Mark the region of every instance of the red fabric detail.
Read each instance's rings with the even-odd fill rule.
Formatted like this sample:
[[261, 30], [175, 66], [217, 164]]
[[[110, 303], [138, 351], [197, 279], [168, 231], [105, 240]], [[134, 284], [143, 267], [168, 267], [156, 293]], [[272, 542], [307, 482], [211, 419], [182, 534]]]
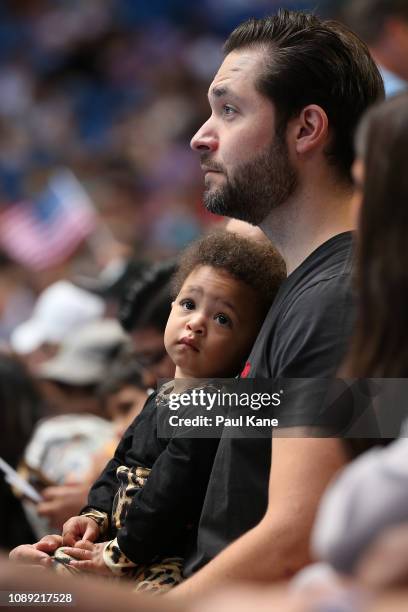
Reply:
[[245, 366], [241, 373], [240, 377], [243, 378], [247, 378], [250, 372], [251, 366], [250, 362], [246, 362]]

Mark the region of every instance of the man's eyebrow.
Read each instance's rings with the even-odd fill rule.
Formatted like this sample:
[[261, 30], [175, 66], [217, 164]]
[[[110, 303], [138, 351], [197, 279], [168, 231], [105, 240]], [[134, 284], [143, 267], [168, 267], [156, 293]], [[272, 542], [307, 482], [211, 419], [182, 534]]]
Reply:
[[229, 89], [227, 87], [223, 86], [215, 86], [211, 89], [210, 94], [210, 96], [217, 98], [223, 97], [229, 93]]
[[228, 96], [234, 99], [239, 100], [239, 96], [232, 91], [228, 87], [224, 86], [215, 86], [210, 90], [209, 94], [209, 98], [219, 98], [223, 97]]

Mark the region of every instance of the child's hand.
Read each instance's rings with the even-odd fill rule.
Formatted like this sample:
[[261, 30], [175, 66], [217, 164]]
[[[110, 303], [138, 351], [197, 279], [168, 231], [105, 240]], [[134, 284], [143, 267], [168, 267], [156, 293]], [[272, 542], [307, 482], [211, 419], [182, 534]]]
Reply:
[[87, 541], [94, 542], [99, 537], [100, 529], [96, 521], [89, 517], [81, 515], [70, 518], [63, 526], [63, 530], [62, 534], [63, 540], [63, 546], [75, 546], [78, 541]]
[[100, 575], [107, 575], [112, 577], [112, 573], [105, 563], [103, 557], [103, 551], [107, 543], [108, 542], [99, 543], [95, 544], [88, 541], [80, 541], [73, 547], [64, 547], [64, 552], [71, 557], [70, 566], [71, 566], [81, 571], [99, 574]]

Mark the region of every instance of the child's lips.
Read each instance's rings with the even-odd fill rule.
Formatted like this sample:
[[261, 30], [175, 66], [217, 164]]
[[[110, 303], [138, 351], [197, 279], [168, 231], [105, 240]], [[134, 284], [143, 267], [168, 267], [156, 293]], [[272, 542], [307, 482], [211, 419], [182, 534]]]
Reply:
[[199, 352], [199, 349], [198, 349], [194, 340], [188, 337], [182, 337], [177, 343], [177, 344], [181, 344], [189, 347], [195, 351], [195, 352]]

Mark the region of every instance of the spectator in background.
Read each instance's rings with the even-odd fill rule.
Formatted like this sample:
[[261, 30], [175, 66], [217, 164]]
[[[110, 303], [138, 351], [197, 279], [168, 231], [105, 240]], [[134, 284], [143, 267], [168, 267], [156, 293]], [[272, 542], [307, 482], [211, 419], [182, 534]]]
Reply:
[[126, 347], [113, 363], [98, 389], [98, 394], [102, 407], [104, 416], [112, 422], [114, 429], [114, 434], [110, 441], [98, 452], [94, 455], [92, 465], [84, 479], [91, 485], [98, 477], [107, 463], [113, 456], [117, 446], [123, 434], [143, 408], [148, 395], [143, 383], [144, 371], [134, 356], [134, 351], [128, 347]]
[[[43, 414], [43, 402], [35, 383], [22, 364], [10, 356], [0, 353], [0, 456], [15, 469], [22, 457], [26, 445], [37, 422]], [[10, 549], [24, 542], [33, 542], [36, 538], [26, 518], [20, 501], [12, 492], [10, 486], [4, 479], [4, 475], [0, 471], [0, 548]]]
[[49, 403], [50, 411], [59, 414], [85, 413], [101, 415], [101, 408], [96, 392], [97, 386], [101, 383], [114, 360], [124, 346], [129, 342], [129, 338], [115, 319], [100, 319], [81, 326], [68, 336], [60, 346], [55, 356], [39, 365], [36, 372], [37, 377], [41, 383]]
[[8, 343], [11, 333], [16, 326], [31, 315], [36, 298], [33, 290], [29, 284], [29, 274], [20, 266], [10, 259], [0, 250], [0, 342], [6, 347]]
[[164, 332], [171, 308], [171, 294], [170, 281], [176, 266], [175, 262], [164, 262], [153, 265], [145, 270], [128, 288], [120, 308], [119, 319], [123, 327], [131, 336], [135, 351], [134, 356], [144, 370], [143, 382], [145, 387], [154, 387], [160, 378], [172, 378], [174, 374], [174, 366], [165, 349], [164, 342]]
[[20, 467], [20, 473], [42, 489], [46, 484], [53, 486], [41, 491], [48, 499], [46, 506], [39, 506], [38, 510], [58, 525], [64, 520], [60, 517], [83, 503], [89, 489], [113, 455], [123, 433], [142, 409], [148, 395], [142, 384], [143, 370], [126, 346], [122, 352], [112, 362], [98, 387], [92, 386], [92, 402], [96, 397], [100, 405], [100, 414], [110, 422], [93, 415], [74, 416], [67, 415], [43, 421], [37, 429], [29, 446], [25, 452], [25, 462]]
[[[47, 398], [55, 412], [63, 413], [78, 412], [90, 412], [101, 416], [101, 407], [95, 389], [108, 372], [112, 360], [128, 337], [114, 321], [106, 320], [89, 325], [86, 334], [84, 329], [69, 337], [55, 357], [39, 367], [38, 375]], [[140, 273], [140, 268], [136, 270], [136, 280], [130, 284], [125, 294], [119, 315], [122, 326], [129, 332], [135, 347], [134, 358], [142, 369], [142, 384], [144, 388], [155, 386], [158, 378], [173, 378], [174, 366], [164, 347], [164, 331], [171, 308], [170, 281], [176, 264], [166, 262], [153, 265]], [[95, 443], [101, 446], [111, 442], [113, 433], [110, 424], [100, 421], [106, 431], [105, 436], [99, 434], [88, 439], [88, 452], [81, 455], [82, 459], [78, 461], [78, 453], [71, 453], [68, 445], [67, 462], [45, 459], [52, 456], [53, 445], [48, 443], [49, 453], [42, 455], [42, 462], [50, 466], [51, 472], [43, 469], [47, 481], [57, 481], [60, 486], [47, 487], [43, 492], [45, 501], [38, 506], [38, 514], [49, 519], [54, 527], [60, 528], [66, 518], [75, 514], [84, 503], [88, 488], [87, 484], [75, 484], [72, 480], [73, 472], [83, 475], [91, 469], [90, 456], [96, 449]], [[60, 429], [64, 419], [73, 417], [61, 416], [43, 425], [43, 430], [51, 428], [51, 437], [55, 436], [55, 428]], [[35, 445], [31, 444], [25, 456], [31, 470], [38, 470], [37, 460], [31, 461], [31, 450]], [[90, 420], [89, 416], [76, 418], [76, 422]], [[70, 483], [64, 483], [69, 472], [71, 476]], [[102, 333], [101, 325], [106, 327], [106, 334]], [[74, 471], [70, 457], [77, 467]], [[39, 530], [38, 535], [42, 535], [43, 531]], [[55, 467], [60, 471], [56, 475]]]
[[[406, 379], [408, 375], [408, 312], [408, 283], [406, 241], [408, 233], [408, 164], [407, 160], [408, 140], [408, 94], [402, 94], [375, 108], [367, 115], [360, 128], [357, 139], [357, 158], [354, 165], [354, 175], [357, 188], [356, 205], [359, 210], [358, 270], [358, 316], [351, 349], [345, 364], [343, 375], [350, 378], [381, 378]], [[405, 427], [401, 439], [385, 450], [375, 449], [364, 455], [343, 472], [325, 496], [314, 532], [314, 547], [318, 557], [330, 562], [337, 570], [349, 574], [356, 572], [359, 561], [375, 538], [387, 527], [408, 523], [407, 491], [408, 487], [408, 444]], [[386, 410], [390, 413], [397, 411], [397, 394], [393, 401], [387, 401]], [[392, 573], [384, 557], [384, 572], [391, 580]], [[408, 580], [408, 555], [405, 555], [405, 579]], [[405, 419], [408, 413], [404, 400]], [[381, 407], [377, 399], [377, 410]]]
[[[80, 328], [63, 342], [55, 357], [45, 362], [38, 368], [37, 375], [47, 401], [58, 415], [40, 422], [24, 454], [24, 463], [21, 469], [26, 478], [48, 486], [41, 491], [44, 499], [36, 508], [36, 514], [47, 519], [52, 526], [59, 529], [67, 518], [77, 511], [85, 502], [88, 486], [83, 480], [86, 474], [91, 468], [93, 454], [111, 440], [114, 434], [113, 425], [103, 417], [103, 410], [97, 394], [97, 387], [104, 379], [118, 353], [130, 341], [116, 320], [103, 319], [88, 324]], [[47, 528], [40, 524], [37, 529], [39, 535]]]
[[[115, 429], [116, 435], [120, 438], [133, 420], [140, 413], [147, 398], [147, 394], [143, 384], [143, 369], [135, 357], [134, 351], [131, 347], [126, 347], [117, 358], [112, 365], [98, 389], [98, 394], [102, 403], [104, 415], [115, 424]], [[114, 454], [112, 453], [109, 458]]]
[[10, 343], [14, 352], [21, 356], [31, 369], [35, 370], [40, 364], [55, 355], [62, 341], [78, 328], [91, 321], [98, 319], [104, 315], [105, 306], [102, 299], [80, 288], [65, 280], [61, 280], [46, 288], [40, 295], [37, 300], [30, 318], [16, 327], [11, 334]]
[[370, 51], [378, 65], [383, 77], [387, 96], [392, 96], [408, 88], [408, 3], [404, 0], [347, 0], [340, 13], [341, 19], [368, 44]]
[[119, 308], [128, 289], [130, 284], [134, 283], [151, 264], [128, 255], [115, 257], [97, 276], [88, 276], [76, 277], [75, 280], [81, 287], [93, 293], [103, 299], [106, 305], [106, 312], [105, 316], [114, 318], [118, 317]]

